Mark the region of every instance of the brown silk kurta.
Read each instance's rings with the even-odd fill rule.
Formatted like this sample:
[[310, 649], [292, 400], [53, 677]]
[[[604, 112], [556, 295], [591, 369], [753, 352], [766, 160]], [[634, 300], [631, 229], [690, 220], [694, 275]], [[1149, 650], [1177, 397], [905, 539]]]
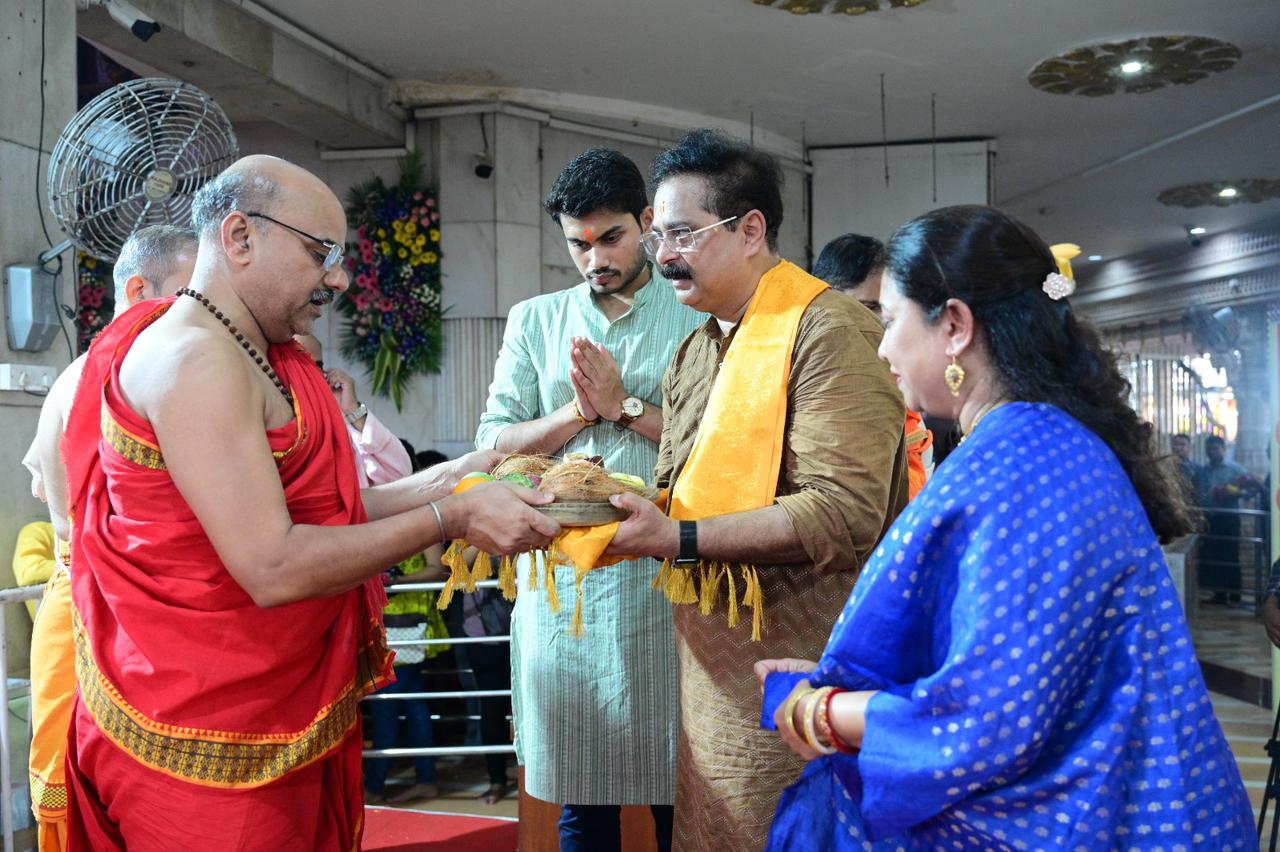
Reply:
[[[811, 561], [801, 565], [761, 565], [759, 574], [765, 599], [766, 629], [761, 642], [750, 642], [750, 614], [733, 630], [726, 625], [723, 599], [713, 615], [701, 616], [696, 605], [676, 606], [674, 619], [680, 667], [682, 725], [679, 745], [674, 849], [746, 852], [763, 848], [780, 793], [804, 768], [775, 733], [759, 729], [761, 692], [752, 667], [758, 659], [789, 657], [816, 660], [866, 558], [908, 499], [903, 400], [876, 351], [883, 331], [869, 310], [832, 290], [815, 297], [800, 320], [788, 386], [788, 414], [777, 502], [787, 512]], [[730, 345], [713, 318], [683, 341], [664, 379], [664, 426], [656, 472], [659, 488], [675, 481], [689, 457], [717, 372], [722, 347]]]

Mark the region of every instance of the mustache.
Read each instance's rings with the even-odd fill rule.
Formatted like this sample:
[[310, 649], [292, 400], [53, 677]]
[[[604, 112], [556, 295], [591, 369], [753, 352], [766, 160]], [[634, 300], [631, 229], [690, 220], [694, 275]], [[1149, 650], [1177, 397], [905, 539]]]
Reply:
[[336, 295], [336, 291], [326, 288], [318, 288], [313, 291], [308, 300], [311, 305], [318, 306], [323, 306], [332, 302]]
[[693, 274], [690, 268], [682, 264], [672, 263], [659, 265], [659, 271], [662, 276], [669, 280], [679, 279], [688, 280], [693, 280]]
[[590, 278], [606, 275], [621, 275], [620, 270], [610, 267], [588, 270], [587, 277]]

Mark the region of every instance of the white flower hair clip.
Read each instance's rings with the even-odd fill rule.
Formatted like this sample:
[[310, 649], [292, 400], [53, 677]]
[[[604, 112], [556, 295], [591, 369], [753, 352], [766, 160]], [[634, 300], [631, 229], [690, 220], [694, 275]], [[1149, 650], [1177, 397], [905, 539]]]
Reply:
[[1058, 269], [1048, 275], [1042, 285], [1043, 291], [1054, 301], [1058, 301], [1073, 294], [1076, 289], [1076, 284], [1070, 263], [1071, 259], [1080, 254], [1081, 249], [1078, 245], [1067, 243], [1054, 245], [1050, 247]]

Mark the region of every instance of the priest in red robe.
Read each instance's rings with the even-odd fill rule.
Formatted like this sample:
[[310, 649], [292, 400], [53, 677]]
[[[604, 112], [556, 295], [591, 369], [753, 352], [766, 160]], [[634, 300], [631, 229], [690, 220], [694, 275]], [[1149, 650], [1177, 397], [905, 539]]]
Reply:
[[496, 483], [450, 496], [459, 475], [493, 465], [496, 457], [476, 453], [387, 486], [361, 490], [342, 416], [320, 372], [290, 338], [310, 331], [321, 307], [347, 286], [341, 259], [346, 224], [342, 206], [322, 182], [296, 166], [265, 156], [240, 160], [199, 192], [192, 213], [200, 244], [192, 284], [173, 299], [139, 305], [116, 320], [92, 346], [67, 424], [65, 443], [73, 533], [73, 611], [79, 695], [72, 717], [68, 755], [69, 847], [73, 850], [351, 850], [359, 847], [362, 823], [358, 700], [393, 676], [380, 618], [384, 599], [377, 576], [383, 569], [445, 538], [463, 537], [490, 552], [510, 553], [544, 545], [559, 528], [532, 507], [549, 499], [537, 492]]

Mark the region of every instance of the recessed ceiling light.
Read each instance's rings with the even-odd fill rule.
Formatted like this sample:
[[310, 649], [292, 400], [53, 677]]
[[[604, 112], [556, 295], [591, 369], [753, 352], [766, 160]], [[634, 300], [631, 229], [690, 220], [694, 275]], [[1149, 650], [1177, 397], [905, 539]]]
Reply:
[[1134, 60], [1123, 63], [1120, 67], [1121, 72], [1128, 75], [1133, 75], [1142, 72], [1146, 67], [1144, 63]]
[[1199, 226], [1195, 227], [1189, 228], [1188, 233], [1194, 236], [1202, 235], [1206, 233], [1207, 229], [1204, 227]]
[[1089, 255], [1088, 260], [1092, 262], [1098, 262], [1103, 260], [1103, 255]]
[[1218, 194], [1221, 198], [1235, 198], [1239, 191], [1234, 187], [1229, 186], [1220, 190]]

